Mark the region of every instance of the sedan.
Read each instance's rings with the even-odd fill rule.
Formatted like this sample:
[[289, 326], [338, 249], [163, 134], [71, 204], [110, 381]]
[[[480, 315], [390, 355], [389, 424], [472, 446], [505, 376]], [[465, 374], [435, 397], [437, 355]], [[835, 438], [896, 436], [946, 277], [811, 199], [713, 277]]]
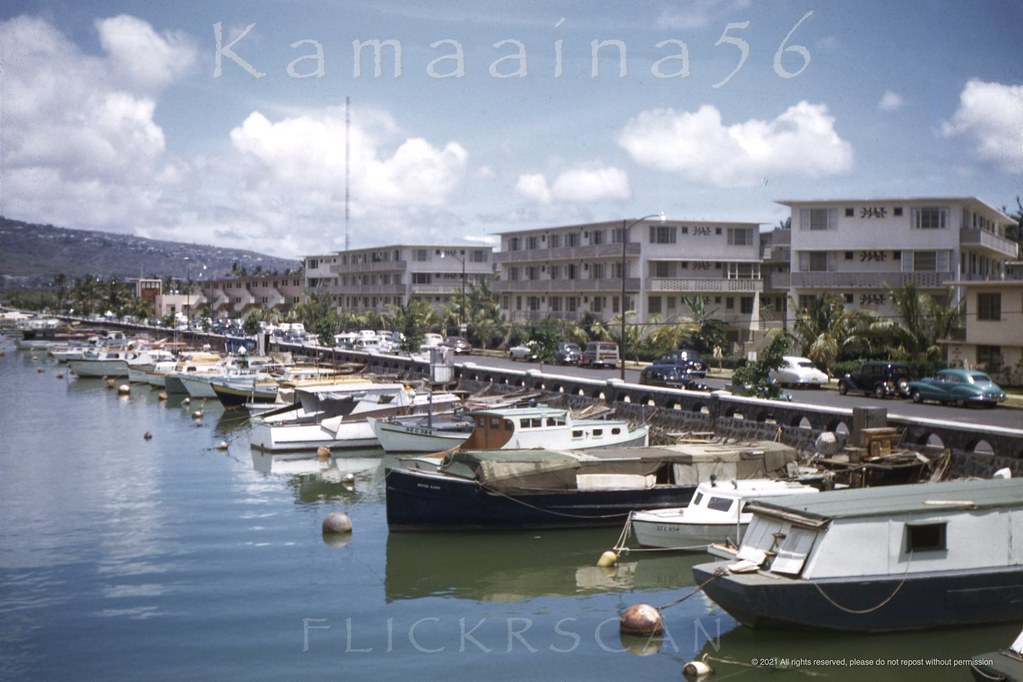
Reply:
[[582, 352], [578, 344], [572, 342], [562, 341], [559, 344], [558, 349], [555, 355], [555, 360], [557, 364], [567, 365], [569, 364], [576, 365], [580, 364]]
[[684, 389], [694, 391], [711, 391], [709, 386], [692, 378], [675, 364], [654, 364], [643, 369], [640, 375], [639, 384], [645, 385]]
[[972, 404], [983, 405], [993, 407], [1007, 398], [1004, 392], [985, 372], [955, 368], [940, 370], [935, 376], [911, 382], [909, 386], [909, 393], [913, 400], [918, 403], [928, 400], [940, 402], [944, 404], [951, 403], [961, 407]]
[[530, 341], [511, 347], [508, 352], [509, 359], [516, 361], [530, 361], [537, 360], [539, 357], [537, 346], [534, 341]]
[[781, 366], [770, 371], [770, 377], [782, 386], [794, 386], [799, 387], [803, 386], [820, 387], [828, 384], [828, 376], [823, 372], [815, 367], [812, 361], [805, 357], [785, 356]]

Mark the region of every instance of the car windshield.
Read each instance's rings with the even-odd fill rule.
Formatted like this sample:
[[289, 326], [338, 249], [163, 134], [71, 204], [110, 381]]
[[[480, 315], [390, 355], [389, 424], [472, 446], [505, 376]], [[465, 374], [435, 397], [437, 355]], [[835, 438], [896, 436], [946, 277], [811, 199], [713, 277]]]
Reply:
[[812, 362], [808, 360], [803, 361], [799, 361], [796, 363], [798, 367], [812, 369], [814, 369], [814, 366]]
[[574, 343], [568, 343], [563, 345], [563, 349], [566, 351], [572, 351], [579, 352], [579, 346]]

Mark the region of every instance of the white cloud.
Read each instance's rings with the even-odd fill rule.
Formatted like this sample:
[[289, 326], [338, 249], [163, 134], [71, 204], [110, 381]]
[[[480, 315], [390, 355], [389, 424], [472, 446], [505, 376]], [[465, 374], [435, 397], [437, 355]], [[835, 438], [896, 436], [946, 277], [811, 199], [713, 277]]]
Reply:
[[880, 111], [890, 112], [900, 110], [905, 106], [905, 101], [903, 97], [897, 93], [891, 90], [885, 90], [877, 106]]
[[626, 199], [631, 195], [627, 173], [617, 168], [608, 166], [589, 165], [578, 167], [561, 172], [550, 186], [544, 174], [525, 174], [519, 176], [515, 188], [517, 193], [537, 203], [544, 204], [553, 203], [592, 202], [613, 199]]
[[1010, 172], [1023, 174], [1023, 85], [1008, 85], [972, 79], [966, 83], [960, 95], [960, 102], [951, 122], [943, 122], [942, 132], [945, 137], [966, 136], [977, 144], [976, 153], [981, 160], [992, 162]]
[[772, 176], [818, 177], [843, 173], [852, 167], [853, 147], [838, 135], [826, 106], [801, 101], [770, 121], [754, 119], [730, 125], [724, 125], [720, 112], [713, 105], [704, 105], [694, 112], [679, 112], [672, 109], [649, 110], [628, 121], [618, 136], [618, 142], [637, 163], [663, 171], [676, 172], [693, 181], [719, 187], [740, 187], [753, 186]]
[[172, 32], [158, 34], [148, 22], [126, 15], [114, 17], [95, 21], [101, 45], [108, 53], [110, 65], [133, 85], [146, 90], [159, 90], [188, 73], [196, 63], [197, 50], [190, 39], [183, 34]]
[[690, 0], [682, 7], [664, 10], [656, 21], [655, 25], [658, 30], [688, 30], [705, 28], [717, 20], [738, 10], [744, 10], [749, 8], [752, 0]]

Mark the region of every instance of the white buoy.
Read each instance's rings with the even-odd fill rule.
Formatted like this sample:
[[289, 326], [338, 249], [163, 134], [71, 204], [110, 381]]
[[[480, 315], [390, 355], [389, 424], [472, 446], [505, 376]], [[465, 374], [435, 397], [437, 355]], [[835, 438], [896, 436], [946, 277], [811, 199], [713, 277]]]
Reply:
[[105, 384], [108, 389], [110, 389], [114, 388], [116, 384], [116, 380], [113, 378], [108, 378], [105, 378]]
[[202, 419], [203, 415], [203, 414], [202, 410], [197, 410], [192, 413], [193, 418], [197, 420], [198, 420]]
[[627, 634], [650, 636], [661, 634], [663, 627], [663, 621], [660, 613], [655, 607], [645, 604], [639, 604], [628, 607], [620, 618], [620, 631]]
[[319, 459], [326, 459], [330, 458], [331, 454], [330, 448], [323, 446], [319, 446], [316, 451], [316, 457]]
[[355, 480], [355, 477], [353, 473], [348, 473], [344, 475], [343, 480], [344, 483], [353, 484]]
[[596, 565], [599, 567], [614, 567], [617, 563], [619, 558], [617, 553], [611, 550], [607, 550], [601, 554]]
[[689, 661], [683, 668], [683, 675], [692, 678], [699, 678], [707, 676], [713, 673], [712, 668], [703, 661]]
[[347, 534], [352, 532], [352, 523], [347, 514], [340, 512], [332, 512], [327, 515], [322, 524], [322, 532], [325, 534]]
[[158, 395], [158, 399], [161, 401], [165, 401], [168, 399], [168, 395], [165, 391], [161, 391]]
[[185, 397], [181, 402], [182, 405], [186, 405], [190, 404], [190, 399], [189, 397]]
[[125, 395], [130, 394], [130, 384], [120, 384], [117, 390], [120, 395]]
[[217, 443], [216, 448], [216, 449], [221, 450], [227, 450], [229, 447], [229, 443], [228, 445], [227, 441], [222, 440]]

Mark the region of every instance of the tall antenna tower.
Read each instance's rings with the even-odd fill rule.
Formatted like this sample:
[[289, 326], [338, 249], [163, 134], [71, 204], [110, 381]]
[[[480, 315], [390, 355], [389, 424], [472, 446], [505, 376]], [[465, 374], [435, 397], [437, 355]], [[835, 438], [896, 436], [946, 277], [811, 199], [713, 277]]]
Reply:
[[344, 243], [345, 251], [349, 251], [349, 199], [350, 155], [350, 97], [346, 95], [345, 106], [345, 211], [344, 215], [345, 233], [345, 241]]

